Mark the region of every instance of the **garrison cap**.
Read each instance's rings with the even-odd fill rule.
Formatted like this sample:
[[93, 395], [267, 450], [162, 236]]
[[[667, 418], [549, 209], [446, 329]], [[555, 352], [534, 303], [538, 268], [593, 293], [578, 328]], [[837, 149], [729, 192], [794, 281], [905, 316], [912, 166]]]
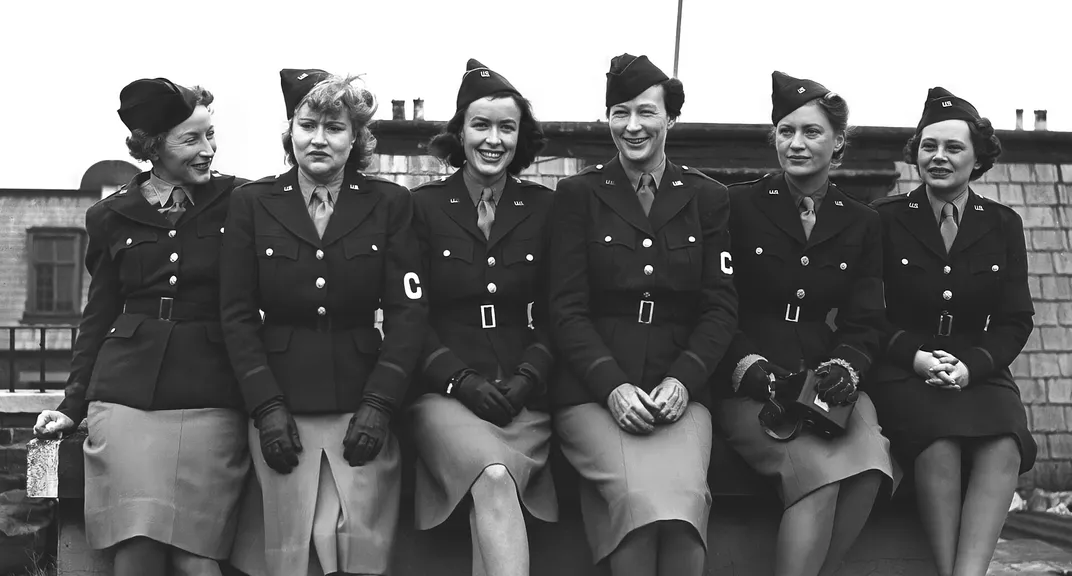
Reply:
[[614, 105], [631, 100], [652, 86], [664, 82], [670, 78], [644, 55], [638, 57], [625, 53], [611, 59], [610, 69], [607, 73], [606, 104], [608, 108]]
[[922, 116], [916, 130], [918, 134], [925, 126], [946, 120], [958, 119], [970, 122], [980, 119], [980, 114], [972, 104], [961, 98], [957, 97], [947, 90], [940, 86], [929, 89]]
[[138, 128], [151, 135], [161, 134], [178, 125], [190, 117], [195, 108], [196, 96], [193, 92], [164, 78], [135, 80], [122, 89], [120, 96], [120, 107], [117, 111], [122, 121], [132, 131]]
[[465, 109], [473, 102], [477, 100], [499, 92], [509, 92], [520, 96], [520, 92], [503, 76], [490, 69], [475, 59], [469, 59], [459, 90], [456, 103], [458, 111]]
[[772, 124], [776, 124], [782, 119], [811, 100], [823, 97], [831, 93], [827, 88], [817, 82], [811, 80], [794, 78], [780, 71], [773, 71], [772, 76]]
[[285, 102], [287, 119], [290, 120], [294, 115], [299, 103], [312, 89], [317, 84], [331, 75], [327, 72], [319, 69], [280, 69], [281, 87]]

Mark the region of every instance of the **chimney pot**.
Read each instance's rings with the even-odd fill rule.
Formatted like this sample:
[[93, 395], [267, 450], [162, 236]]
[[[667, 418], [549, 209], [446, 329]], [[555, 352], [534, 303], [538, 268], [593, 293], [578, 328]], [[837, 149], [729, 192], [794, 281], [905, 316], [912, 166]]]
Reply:
[[1024, 109], [1016, 109], [1016, 117], [1015, 130], [1022, 131], [1023, 129], [1023, 115]]
[[424, 120], [424, 103], [423, 99], [419, 98], [415, 98], [413, 101], [413, 120], [417, 121]]
[[405, 120], [405, 100], [392, 100], [392, 120]]
[[1047, 131], [1047, 110], [1034, 110], [1035, 118], [1035, 124], [1034, 131]]

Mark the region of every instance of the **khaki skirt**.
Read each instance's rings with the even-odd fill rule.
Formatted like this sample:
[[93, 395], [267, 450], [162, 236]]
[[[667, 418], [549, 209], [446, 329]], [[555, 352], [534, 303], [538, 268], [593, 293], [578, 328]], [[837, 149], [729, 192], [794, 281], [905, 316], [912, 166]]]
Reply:
[[593, 402], [561, 409], [554, 414], [554, 427], [560, 439], [563, 453], [583, 479], [580, 488], [581, 505], [586, 534], [596, 563], [600, 562], [617, 548], [626, 535], [636, 529], [659, 521], [678, 520], [693, 525], [706, 548], [711, 498], [707, 480], [711, 451], [711, 414], [702, 404], [690, 403], [684, 415], [674, 424], [658, 426], [651, 435], [634, 435], [619, 429], [607, 409]]
[[779, 478], [778, 488], [785, 509], [817, 489], [870, 470], [877, 470], [889, 478], [895, 485], [901, 476], [891, 456], [889, 442], [882, 434], [873, 404], [868, 396], [861, 392], [844, 435], [833, 439], [826, 439], [804, 431], [789, 442], [776, 441], [765, 434], [757, 419], [763, 404], [750, 398], [731, 398], [715, 402], [714, 417], [721, 433], [725, 435], [727, 442], [760, 475]]
[[352, 415], [348, 414], [294, 415], [303, 447], [298, 466], [288, 474], [279, 474], [267, 466], [260, 451], [259, 433], [250, 421], [248, 431], [251, 455], [256, 475], [243, 498], [238, 531], [230, 561], [235, 567], [252, 576], [320, 576], [337, 572], [360, 574], [386, 574], [398, 519], [401, 461], [397, 439], [390, 434], [376, 458], [363, 466], [351, 467], [343, 456], [343, 440]]
[[546, 522], [556, 522], [558, 514], [556, 493], [548, 465], [551, 431], [551, 417], [546, 413], [523, 409], [507, 427], [501, 428], [476, 416], [458, 400], [435, 394], [425, 394], [413, 403], [410, 413], [415, 443], [417, 448], [415, 513], [417, 528], [423, 530], [433, 528], [446, 520], [466, 495], [483, 470], [492, 465], [501, 464], [509, 471], [517, 488], [520, 501], [531, 515]]
[[245, 429], [247, 418], [240, 412], [219, 408], [145, 411], [114, 403], [95, 401], [88, 406], [88, 437], [84, 445], [85, 479], [85, 516], [87, 540], [92, 548], [104, 549], [134, 537], [146, 537], [206, 558], [225, 559], [230, 552], [236, 529], [238, 504], [249, 466]]

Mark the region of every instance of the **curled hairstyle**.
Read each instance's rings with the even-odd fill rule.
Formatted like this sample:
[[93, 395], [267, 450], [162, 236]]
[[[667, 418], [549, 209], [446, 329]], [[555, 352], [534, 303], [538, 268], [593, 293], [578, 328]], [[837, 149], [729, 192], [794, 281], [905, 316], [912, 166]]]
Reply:
[[[656, 85], [663, 87], [664, 93], [664, 104], [669, 120], [677, 120], [680, 116], [685, 99], [685, 95], [682, 82], [676, 78], [670, 78]], [[610, 107], [606, 107], [605, 114], [608, 119], [610, 114]]]
[[[158, 150], [165, 140], [170, 129], [157, 134], [150, 134], [141, 129], [134, 129], [125, 141], [130, 155], [138, 161], [151, 161], [156, 155]], [[201, 106], [209, 107], [214, 100], [213, 94], [200, 86], [192, 86], [185, 98], [191, 109]]]
[[[521, 112], [517, 146], [513, 160], [507, 168], [507, 173], [515, 176], [530, 165], [546, 145], [547, 140], [540, 124], [534, 116], [531, 106], [528, 100], [510, 91], [501, 91], [489, 95], [490, 99], [512, 98]], [[429, 153], [455, 168], [460, 168], [465, 164], [466, 160], [462, 137], [468, 107], [457, 111], [441, 132], [432, 138], [428, 145]]]
[[[971, 141], [979, 168], [973, 168], [969, 179], [973, 182], [993, 167], [1002, 152], [1002, 147], [989, 118], [982, 117], [971, 122], [965, 121], [968, 125]], [[918, 174], [918, 154], [922, 130], [915, 133], [908, 141], [903, 150], [903, 155], [905, 162], [915, 166]]]
[[[834, 150], [830, 164], [831, 168], [837, 168], [842, 164], [850, 139], [855, 133], [855, 127], [849, 125], [849, 107], [846, 100], [836, 92], [829, 92], [823, 96], [810, 101], [804, 104], [815, 103], [830, 125], [834, 133], [843, 135], [844, 141], [841, 147]], [[777, 124], [771, 128], [768, 134], [768, 143], [774, 145], [777, 132]]]
[[297, 111], [307, 105], [312, 113], [320, 115], [333, 115], [340, 111], [344, 111], [349, 120], [355, 139], [346, 163], [347, 167], [362, 171], [370, 164], [377, 142], [369, 128], [369, 124], [378, 107], [377, 97], [363, 85], [353, 85], [360, 76], [352, 75], [345, 76], [331, 75], [315, 85], [306, 96], [301, 99], [295, 108], [294, 114], [281, 137], [287, 163], [292, 166], [296, 164], [293, 148], [293, 124], [297, 116]]

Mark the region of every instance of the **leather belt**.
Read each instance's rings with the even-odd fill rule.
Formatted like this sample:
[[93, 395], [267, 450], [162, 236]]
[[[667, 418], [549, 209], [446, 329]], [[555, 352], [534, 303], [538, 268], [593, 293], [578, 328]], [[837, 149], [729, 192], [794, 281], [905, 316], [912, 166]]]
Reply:
[[265, 313], [264, 325], [289, 326], [314, 330], [320, 332], [333, 332], [344, 331], [367, 327], [372, 328], [375, 322], [375, 313], [370, 311], [363, 313], [359, 312], [351, 315], [321, 315], [314, 313], [304, 316], [296, 316]]
[[666, 294], [653, 295], [649, 293], [614, 293], [595, 295], [590, 301], [592, 315], [599, 317], [620, 317], [634, 319], [641, 324], [694, 323], [697, 318], [697, 307], [692, 296], [685, 297]]
[[505, 327], [527, 327], [529, 323], [527, 306], [520, 305], [515, 302], [507, 304], [475, 304], [467, 306], [454, 306], [439, 308], [433, 307], [429, 314], [431, 323], [443, 322], [486, 329]]
[[218, 308], [198, 303], [178, 301], [170, 297], [162, 297], [158, 298], [139, 298], [126, 300], [123, 307], [123, 313], [130, 314], [141, 314], [168, 321], [219, 321], [219, 312]]

